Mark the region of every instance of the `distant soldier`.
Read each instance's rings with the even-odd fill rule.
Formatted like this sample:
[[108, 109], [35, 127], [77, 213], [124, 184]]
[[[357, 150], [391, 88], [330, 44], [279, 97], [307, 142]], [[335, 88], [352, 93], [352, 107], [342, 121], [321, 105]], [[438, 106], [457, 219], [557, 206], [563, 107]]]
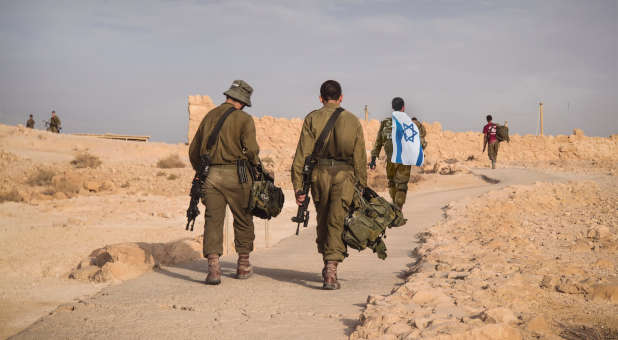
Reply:
[[484, 138], [483, 153], [485, 150], [487, 145], [489, 145], [488, 150], [488, 155], [491, 162], [492, 169], [495, 169], [495, 165], [497, 160], [497, 156], [499, 148], [499, 142], [497, 136], [497, 125], [492, 122], [492, 115], [486, 115], [487, 124], [484, 126], [483, 131]]
[[[317, 165], [311, 177], [311, 193], [317, 213], [317, 247], [324, 260], [323, 279], [323, 288], [328, 290], [339, 289], [340, 285], [337, 278], [337, 266], [347, 255], [347, 250], [342, 238], [347, 209], [352, 199], [355, 183], [367, 186], [366, 155], [363, 130], [357, 117], [348, 111], [342, 109], [324, 143], [324, 147], [317, 155]], [[305, 159], [312, 154], [316, 141], [332, 115], [339, 109], [342, 98], [341, 86], [337, 81], [329, 80], [321, 85], [319, 98], [323, 106], [307, 115], [304, 120], [291, 170], [291, 177], [296, 196], [296, 202], [300, 206], [307, 198], [303, 191], [303, 170]]]
[[[205, 206], [205, 221], [203, 247], [203, 254], [208, 260], [208, 274], [204, 283], [214, 285], [221, 283], [221, 271], [219, 259], [223, 252], [223, 228], [226, 206], [230, 207], [234, 220], [233, 224], [235, 249], [238, 254], [237, 279], [248, 279], [252, 273], [249, 257], [254, 248], [255, 233], [252, 214], [248, 210], [252, 178], [246, 174], [248, 161], [253, 166], [261, 165], [258, 155], [259, 149], [256, 137], [256, 129], [252, 116], [241, 110], [246, 106], [251, 106], [251, 95], [254, 89], [243, 80], [235, 80], [225, 93], [226, 101], [209, 112], [202, 121], [191, 143], [189, 150], [190, 161], [195, 170], [199, 169], [202, 155], [207, 154], [211, 163], [209, 172], [202, 190], [202, 201]], [[231, 112], [221, 126], [215, 143], [208, 151], [207, 147], [209, 137], [219, 121], [228, 111]]]
[[[393, 117], [390, 115], [382, 121], [376, 137], [374, 147], [371, 153], [371, 161], [368, 165], [372, 170], [376, 168], [376, 161], [383, 146], [386, 156], [386, 170], [388, 183], [389, 193], [394, 204], [402, 208], [405, 202], [408, 188], [408, 183], [410, 178], [411, 166], [392, 162], [393, 149], [392, 136]], [[397, 112], [405, 112], [405, 104], [403, 98], [397, 97], [392, 100], [392, 109]], [[425, 136], [425, 130], [422, 124], [414, 118], [412, 122], [416, 125], [420, 132], [420, 138], [422, 147], [426, 147]]]
[[29, 118], [26, 123], [26, 127], [29, 128], [33, 129], [35, 125], [35, 121], [34, 121], [32, 113], [31, 115], [30, 113]]
[[59, 118], [56, 114], [55, 110], [52, 110], [51, 114], [51, 118], [50, 118], [48, 131], [50, 131], [54, 133], [59, 133], [62, 128], [61, 126], [61, 122]]

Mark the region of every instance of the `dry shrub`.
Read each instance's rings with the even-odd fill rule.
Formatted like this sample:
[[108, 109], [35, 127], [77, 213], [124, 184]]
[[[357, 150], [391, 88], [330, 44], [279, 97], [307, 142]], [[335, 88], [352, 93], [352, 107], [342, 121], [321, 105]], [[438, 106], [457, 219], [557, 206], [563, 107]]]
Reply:
[[171, 174], [166, 178], [169, 180], [175, 180], [179, 178], [179, 176], [175, 174]]
[[7, 192], [0, 192], [0, 203], [7, 201], [14, 202], [20, 202], [24, 201], [24, 199], [20, 193], [15, 189], [12, 190]]
[[162, 171], [158, 171], [160, 172], [157, 172], [156, 176], [158, 177], [165, 176], [166, 174], [166, 173]]
[[33, 173], [28, 177], [27, 182], [29, 185], [36, 186], [44, 186], [52, 184], [52, 179], [56, 173], [52, 170], [43, 168], [39, 168]]
[[175, 168], [183, 168], [186, 166], [185, 165], [177, 154], [172, 154], [168, 156], [168, 157], [160, 159], [157, 163], [157, 167], [160, 168], [164, 169]]
[[477, 158], [473, 155], [469, 155], [466, 160], [467, 161], [473, 161]]
[[64, 193], [68, 197], [72, 197], [79, 193], [83, 186], [84, 182], [84, 178], [77, 172], [68, 172], [63, 174], [54, 176], [52, 180], [52, 184], [48, 194], [53, 195], [57, 192]]
[[87, 152], [84, 152], [79, 154], [70, 162], [74, 167], [79, 168], [96, 168], [102, 164], [101, 160], [98, 157], [91, 154]]

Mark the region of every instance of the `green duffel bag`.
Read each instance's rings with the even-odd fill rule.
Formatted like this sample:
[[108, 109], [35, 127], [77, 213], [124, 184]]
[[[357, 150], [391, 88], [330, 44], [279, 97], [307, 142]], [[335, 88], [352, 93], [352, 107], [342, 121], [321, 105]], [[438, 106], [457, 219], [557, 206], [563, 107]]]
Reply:
[[349, 214], [345, 221], [344, 226], [343, 240], [346, 245], [352, 248], [360, 251], [366, 248], [372, 249], [381, 260], [387, 257], [386, 250], [386, 246], [383, 240], [387, 228], [402, 226], [406, 222], [400, 209], [384, 199], [368, 187], [364, 188], [357, 185], [355, 188], [354, 197], [349, 208]]
[[496, 137], [500, 142], [505, 141], [509, 142], [510, 144], [509, 130], [507, 126], [503, 125], [497, 125]]
[[283, 207], [284, 201], [284, 195], [282, 189], [274, 185], [273, 181], [266, 179], [261, 180], [257, 180], [253, 182], [250, 195], [249, 206], [249, 210], [252, 215], [264, 219], [269, 219], [278, 216]]

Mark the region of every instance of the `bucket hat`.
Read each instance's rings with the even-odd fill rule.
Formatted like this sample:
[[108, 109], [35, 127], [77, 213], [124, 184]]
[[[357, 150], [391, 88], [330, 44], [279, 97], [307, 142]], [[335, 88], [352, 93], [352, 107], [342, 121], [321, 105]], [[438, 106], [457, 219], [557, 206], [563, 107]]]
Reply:
[[235, 80], [232, 84], [230, 88], [226, 91], [223, 94], [243, 103], [251, 108], [251, 99], [250, 99], [253, 89], [249, 84], [242, 80]]

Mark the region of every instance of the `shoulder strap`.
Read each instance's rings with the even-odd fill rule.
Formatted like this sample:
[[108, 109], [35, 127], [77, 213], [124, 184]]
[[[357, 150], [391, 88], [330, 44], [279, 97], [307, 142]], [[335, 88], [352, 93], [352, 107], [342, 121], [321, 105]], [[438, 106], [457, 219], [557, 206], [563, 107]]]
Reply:
[[227, 118], [232, 112], [236, 111], [236, 108], [232, 107], [228, 109], [218, 121], [215, 127], [212, 131], [208, 139], [206, 147], [206, 150], [210, 150], [214, 145], [216, 141], [221, 128], [224, 122]]
[[336, 121], [339, 116], [344, 110], [343, 108], [339, 107], [333, 113], [327, 122], [325, 126], [317, 140], [312, 153], [312, 159], [316, 159], [318, 153], [321, 152], [324, 146], [324, 143], [331, 130], [333, 129]]

